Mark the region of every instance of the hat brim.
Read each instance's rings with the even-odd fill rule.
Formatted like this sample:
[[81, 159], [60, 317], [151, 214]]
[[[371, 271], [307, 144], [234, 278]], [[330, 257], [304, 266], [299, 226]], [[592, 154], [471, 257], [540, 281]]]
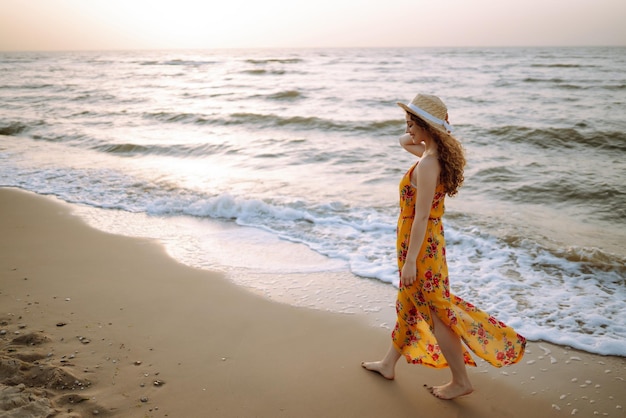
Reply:
[[402, 102], [396, 102], [396, 104], [407, 112], [412, 114], [418, 117], [422, 118], [418, 115], [404, 103]]
[[418, 114], [412, 109], [409, 106], [402, 102], [396, 102], [396, 104], [407, 112], [413, 115], [435, 129], [444, 133], [451, 133], [452, 128], [450, 126], [450, 130], [448, 130], [443, 126], [432, 122]]

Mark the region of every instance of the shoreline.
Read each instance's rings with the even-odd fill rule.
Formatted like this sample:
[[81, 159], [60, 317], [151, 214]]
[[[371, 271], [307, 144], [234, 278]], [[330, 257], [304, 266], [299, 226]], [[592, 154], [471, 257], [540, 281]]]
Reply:
[[[422, 387], [447, 382], [449, 372], [398, 363], [396, 381], [389, 382], [361, 369], [360, 362], [381, 357], [389, 343], [389, 331], [369, 325], [355, 316], [294, 307], [268, 300], [229, 282], [222, 274], [187, 267], [171, 259], [160, 244], [149, 240], [112, 235], [91, 228], [71, 212], [70, 205], [17, 189], [0, 188], [0, 330], [6, 331], [0, 338], [0, 406], [7, 399], [28, 399], [24, 406], [47, 408], [65, 416], [131, 416], [217, 416], [362, 417], [426, 415], [475, 417], [494, 416], [508, 417], [580, 415], [624, 416], [626, 393], [626, 358], [590, 354], [543, 342], [529, 342], [525, 358], [517, 365], [498, 370], [480, 362], [478, 367], [469, 369], [476, 390], [472, 395], [452, 401], [437, 400]], [[70, 376], [66, 383], [58, 383], [62, 376]]]

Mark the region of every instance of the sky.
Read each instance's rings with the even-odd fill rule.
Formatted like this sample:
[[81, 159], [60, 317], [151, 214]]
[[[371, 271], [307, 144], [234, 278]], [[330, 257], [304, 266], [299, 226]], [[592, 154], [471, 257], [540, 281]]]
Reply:
[[626, 0], [308, 0], [29, 0], [0, 0], [0, 51], [171, 49], [240, 48], [359, 47], [520, 46], [626, 46]]

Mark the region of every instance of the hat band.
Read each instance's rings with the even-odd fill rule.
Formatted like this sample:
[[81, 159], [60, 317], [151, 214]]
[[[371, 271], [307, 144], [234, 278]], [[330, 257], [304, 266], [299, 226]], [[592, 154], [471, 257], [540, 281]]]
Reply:
[[412, 110], [419, 116], [431, 122], [444, 127], [448, 132], [452, 132], [452, 128], [450, 124], [444, 120], [438, 118], [423, 110], [412, 103], [409, 103], [407, 106]]

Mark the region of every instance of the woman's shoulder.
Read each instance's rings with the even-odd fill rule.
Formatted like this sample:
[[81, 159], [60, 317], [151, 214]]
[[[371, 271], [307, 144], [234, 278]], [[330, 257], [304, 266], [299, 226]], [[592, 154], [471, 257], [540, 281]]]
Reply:
[[431, 154], [425, 154], [419, 161], [418, 167], [422, 170], [429, 170], [427, 171], [435, 170], [439, 170], [440, 168], [440, 164], [437, 155]]
[[432, 155], [426, 155], [420, 159], [415, 171], [415, 176], [417, 181], [418, 178], [429, 183], [436, 183], [439, 176], [440, 171], [440, 167], [439, 162], [437, 157]]

